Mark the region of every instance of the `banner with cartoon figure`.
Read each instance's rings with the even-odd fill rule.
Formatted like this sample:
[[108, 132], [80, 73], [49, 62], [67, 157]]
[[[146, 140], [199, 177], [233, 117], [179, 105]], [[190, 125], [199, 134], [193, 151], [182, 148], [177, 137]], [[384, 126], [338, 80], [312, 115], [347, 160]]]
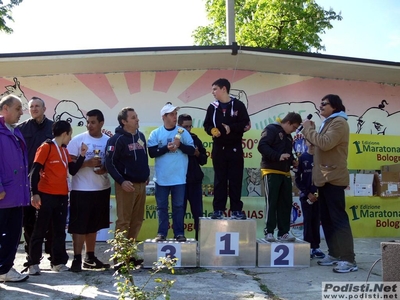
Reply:
[[[202, 126], [207, 106], [214, 100], [211, 94], [211, 85], [217, 78], [227, 78], [232, 83], [231, 94], [244, 103], [247, 108], [251, 121], [251, 129], [244, 134], [242, 144], [244, 152], [245, 164], [243, 172], [242, 196], [255, 199], [244, 202], [246, 212], [258, 212], [264, 210], [259, 167], [261, 158], [257, 146], [263, 128], [292, 111], [299, 113], [304, 120], [310, 113], [318, 129], [322, 121], [319, 109], [321, 99], [328, 94], [338, 94], [342, 99], [345, 106], [351, 133], [349, 148], [348, 166], [350, 170], [377, 170], [382, 165], [396, 163], [400, 160], [400, 125], [400, 86], [373, 82], [324, 78], [286, 74], [226, 69], [214, 70], [182, 70], [135, 72], [114, 72], [94, 74], [45, 74], [4, 77], [0, 77], [0, 96], [14, 94], [20, 97], [23, 103], [24, 112], [21, 121], [29, 118], [28, 101], [34, 96], [42, 98], [46, 104], [46, 116], [54, 121], [65, 120], [74, 126], [74, 135], [86, 130], [86, 112], [95, 108], [100, 109], [105, 117], [104, 133], [111, 136], [118, 125], [117, 116], [122, 107], [133, 107], [137, 113], [140, 121], [140, 129], [148, 137], [151, 130], [162, 125], [160, 110], [167, 101], [180, 108], [179, 113], [191, 114], [193, 121], [193, 132], [197, 133], [210, 155], [212, 147], [212, 138], [205, 133]], [[207, 211], [211, 211], [211, 203], [214, 192], [212, 157], [204, 167], [203, 194]], [[146, 237], [152, 237], [155, 233], [147, 228], [150, 222], [146, 220], [142, 231]], [[384, 212], [389, 202], [382, 201], [379, 210]], [[368, 218], [362, 218], [360, 213], [360, 220], [351, 224], [367, 222]], [[397, 220], [394, 214], [389, 217], [389, 224]], [[382, 230], [377, 230], [376, 235], [383, 234]], [[151, 161], [151, 170], [153, 173], [153, 162]], [[259, 228], [264, 226], [260, 220]], [[379, 219], [384, 225], [385, 219]]]

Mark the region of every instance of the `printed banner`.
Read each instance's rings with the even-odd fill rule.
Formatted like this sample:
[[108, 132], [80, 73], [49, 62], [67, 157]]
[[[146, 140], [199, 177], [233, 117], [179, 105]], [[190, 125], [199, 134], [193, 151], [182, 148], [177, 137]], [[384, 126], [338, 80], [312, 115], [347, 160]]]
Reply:
[[400, 139], [396, 137], [384, 135], [360, 134], [352, 134], [351, 133], [349, 143], [348, 169], [357, 170], [380, 170], [381, 165], [386, 165], [395, 164], [400, 162]]

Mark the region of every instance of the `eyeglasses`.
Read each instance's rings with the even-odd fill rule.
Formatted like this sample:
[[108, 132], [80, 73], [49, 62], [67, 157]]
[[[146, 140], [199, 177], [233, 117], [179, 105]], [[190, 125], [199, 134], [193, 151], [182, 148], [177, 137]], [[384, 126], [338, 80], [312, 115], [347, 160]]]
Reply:
[[327, 102], [321, 102], [320, 106], [321, 105], [323, 107], [327, 105], [330, 105], [330, 103], [326, 101]]

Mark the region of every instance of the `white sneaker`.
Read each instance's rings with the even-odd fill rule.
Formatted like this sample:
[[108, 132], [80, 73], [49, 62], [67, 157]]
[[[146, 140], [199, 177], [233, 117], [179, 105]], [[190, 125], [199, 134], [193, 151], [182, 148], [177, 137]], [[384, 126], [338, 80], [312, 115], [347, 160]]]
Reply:
[[29, 275], [41, 275], [41, 272], [38, 264], [33, 265], [29, 266]]
[[319, 266], [331, 266], [336, 265], [339, 261], [339, 259], [334, 257], [330, 255], [326, 255], [325, 257], [317, 262]]
[[274, 242], [276, 241], [273, 234], [271, 233], [267, 233], [265, 236], [265, 240], [268, 242]]
[[287, 233], [283, 235], [279, 237], [278, 236], [278, 241], [281, 242], [293, 242], [297, 239], [289, 233]]
[[30, 277], [28, 275], [24, 275], [18, 272], [13, 268], [11, 268], [8, 273], [0, 275], [0, 282], [21, 282], [26, 280]]
[[64, 264], [60, 264], [58, 265], [52, 266], [51, 270], [54, 271], [58, 272], [62, 272], [69, 271], [69, 268]]
[[337, 266], [333, 268], [333, 271], [337, 273], [346, 273], [353, 272], [358, 270], [358, 268], [355, 262], [341, 261], [340, 260], [337, 264]]

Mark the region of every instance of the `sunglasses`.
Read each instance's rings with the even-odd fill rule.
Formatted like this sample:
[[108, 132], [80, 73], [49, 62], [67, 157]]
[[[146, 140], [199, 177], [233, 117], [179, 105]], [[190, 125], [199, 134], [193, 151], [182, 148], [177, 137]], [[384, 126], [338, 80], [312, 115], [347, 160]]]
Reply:
[[321, 102], [320, 106], [321, 105], [323, 107], [327, 105], [330, 105], [330, 103], [326, 101], [327, 102]]

